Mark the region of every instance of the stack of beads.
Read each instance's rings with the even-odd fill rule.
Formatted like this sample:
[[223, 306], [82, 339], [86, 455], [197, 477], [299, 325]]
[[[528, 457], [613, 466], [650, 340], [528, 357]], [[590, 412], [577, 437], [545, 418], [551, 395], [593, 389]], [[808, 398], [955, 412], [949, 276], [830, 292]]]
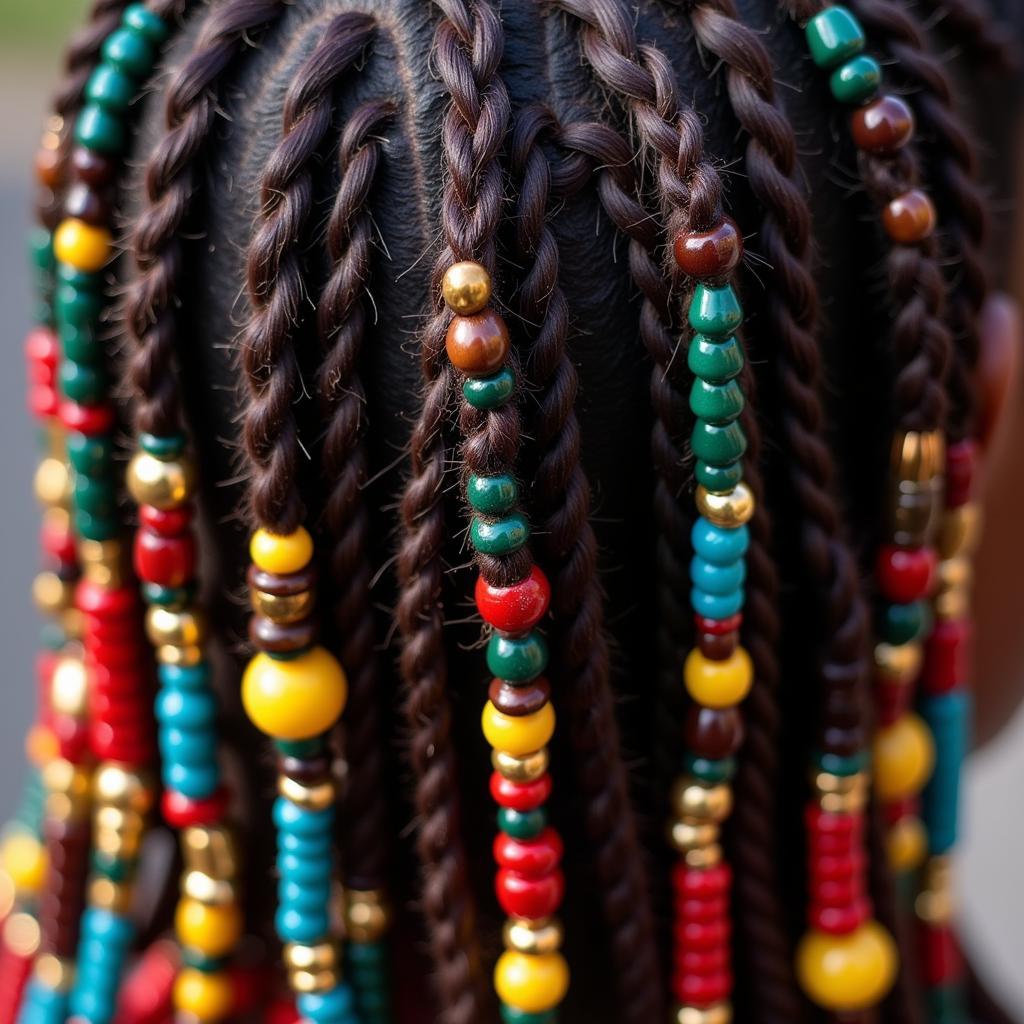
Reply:
[[743, 481], [742, 460], [748, 444], [739, 420], [746, 402], [737, 379], [745, 364], [742, 347], [735, 335], [743, 320], [741, 305], [728, 280], [742, 258], [742, 242], [735, 224], [725, 217], [709, 231], [681, 233], [673, 245], [678, 268], [697, 282], [689, 308], [689, 323], [695, 333], [689, 348], [689, 366], [694, 375], [689, 402], [696, 419], [692, 434], [699, 515], [692, 530], [691, 595], [699, 644], [687, 655], [683, 680], [691, 700], [685, 729], [686, 769], [672, 787], [669, 838], [681, 858], [673, 871], [674, 901], [674, 940], [672, 982], [677, 1024], [728, 1024], [732, 1017], [732, 992], [730, 900], [731, 871], [722, 858], [719, 829], [731, 811], [735, 756], [744, 736], [739, 706], [752, 686], [752, 662], [739, 642], [749, 537], [747, 524], [754, 512], [753, 496]]
[[[495, 884], [499, 903], [508, 916], [503, 933], [505, 950], [496, 964], [494, 979], [505, 1024], [550, 1024], [568, 988], [568, 967], [560, 952], [563, 928], [554, 916], [561, 905], [565, 882], [560, 867], [562, 843], [557, 831], [548, 825], [545, 804], [551, 792], [547, 747], [556, 726], [548, 682], [542, 675], [547, 665], [547, 648], [536, 627], [547, 612], [551, 591], [546, 577], [531, 561], [527, 547], [530, 526], [519, 508], [519, 490], [510, 459], [506, 465], [490, 451], [486, 456], [488, 473], [466, 473], [466, 500], [471, 512], [470, 539], [482, 568], [488, 558], [507, 568], [512, 579], [498, 582], [482, 571], [475, 588], [476, 609], [492, 630], [485, 655], [492, 680], [482, 718], [483, 733], [493, 749], [490, 790], [498, 806], [498, 832], [493, 848], [498, 867]], [[470, 415], [464, 423], [498, 414], [515, 392], [515, 375], [509, 365], [510, 339], [504, 319], [491, 307], [491, 279], [485, 268], [474, 261], [451, 265], [443, 279], [443, 297], [453, 316], [445, 340], [450, 363], [464, 376], [463, 395]]]
[[275, 921], [277, 933], [284, 946], [284, 959], [300, 1015], [312, 1024], [354, 1024], [354, 995], [341, 976], [339, 951], [331, 933], [330, 909], [333, 868], [332, 846], [336, 792], [325, 735], [341, 716], [347, 697], [347, 680], [339, 663], [326, 649], [316, 644], [313, 542], [309, 533], [302, 527], [284, 536], [259, 528], [251, 539], [248, 583], [253, 611], [248, 635], [258, 651], [247, 667], [242, 682], [242, 701], [252, 723], [274, 740], [279, 762], [278, 795], [272, 814], [277, 831], [278, 905]]
[[390, 924], [390, 916], [384, 892], [376, 889], [356, 889], [347, 887], [344, 894], [345, 968], [357, 998], [358, 1016], [362, 1024], [387, 1024], [391, 1019], [391, 993], [385, 937]]

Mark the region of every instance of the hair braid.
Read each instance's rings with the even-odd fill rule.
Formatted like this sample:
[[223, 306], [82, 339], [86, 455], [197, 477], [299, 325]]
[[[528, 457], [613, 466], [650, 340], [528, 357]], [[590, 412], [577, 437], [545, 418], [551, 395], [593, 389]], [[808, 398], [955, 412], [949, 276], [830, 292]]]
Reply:
[[380, 160], [381, 141], [374, 137], [395, 111], [392, 103], [380, 100], [364, 103], [349, 117], [339, 147], [340, 181], [327, 227], [327, 249], [333, 269], [318, 303], [318, 329], [325, 356], [320, 368], [318, 391], [327, 420], [321, 470], [330, 487], [325, 504], [325, 523], [332, 540], [329, 569], [336, 593], [332, 617], [340, 640], [340, 655], [350, 683], [345, 724], [346, 754], [350, 765], [345, 792], [345, 868], [347, 883], [354, 889], [377, 889], [384, 883], [387, 851], [385, 801], [381, 791], [385, 750], [380, 721], [381, 707], [376, 659], [374, 618], [370, 598], [371, 576], [368, 509], [362, 493], [368, 474], [368, 459], [363, 435], [366, 397], [358, 367], [367, 323], [363, 298], [371, 267], [372, 219], [367, 205]]
[[1021, 58], [1018, 42], [1008, 27], [995, 19], [986, 0], [922, 0], [923, 6], [931, 11], [932, 17], [945, 36], [956, 41], [958, 47], [966, 52], [978, 69], [1004, 73], [1019, 70]]
[[565, 697], [586, 807], [585, 814], [616, 963], [623, 1021], [657, 1021], [663, 1012], [648, 882], [629, 795], [629, 785], [615, 713], [603, 609], [604, 597], [597, 570], [597, 541], [589, 520], [591, 490], [580, 460], [580, 427], [574, 410], [579, 380], [565, 344], [569, 330], [568, 305], [559, 284], [559, 246], [549, 223], [550, 168], [539, 138], [555, 128], [554, 115], [541, 106], [524, 109], [517, 122], [512, 149], [513, 171], [520, 186], [515, 220], [517, 249], [526, 266], [519, 288], [519, 315], [534, 331], [529, 358], [531, 384], [538, 390], [533, 433], [541, 454], [532, 494], [541, 527], [536, 540], [552, 579], [554, 644], [560, 683]]

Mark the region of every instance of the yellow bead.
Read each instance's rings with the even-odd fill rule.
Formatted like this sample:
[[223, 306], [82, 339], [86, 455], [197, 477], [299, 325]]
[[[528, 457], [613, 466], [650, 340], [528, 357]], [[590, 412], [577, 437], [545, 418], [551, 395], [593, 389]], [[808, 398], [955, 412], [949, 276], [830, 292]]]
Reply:
[[465, 261], [453, 265], [445, 273], [442, 284], [442, 291], [445, 302], [454, 313], [465, 316], [480, 312], [489, 302], [491, 294], [491, 277], [483, 266], [473, 261]]
[[181, 943], [209, 957], [220, 957], [229, 953], [237, 943], [242, 933], [242, 918], [238, 907], [233, 904], [218, 906], [204, 904], [192, 899], [183, 899], [178, 905], [175, 917], [176, 932]]
[[891, 935], [875, 921], [868, 921], [847, 935], [831, 935], [814, 929], [805, 934], [798, 947], [796, 961], [797, 974], [805, 993], [823, 1009], [839, 1012], [856, 1012], [877, 1004], [891, 987], [897, 971], [898, 955]]
[[494, 973], [494, 985], [500, 999], [510, 1007], [528, 1013], [542, 1013], [556, 1007], [563, 999], [568, 989], [569, 977], [568, 965], [559, 953], [531, 954], [510, 950], [499, 956]]
[[489, 700], [485, 705], [482, 717], [482, 726], [485, 737], [493, 748], [515, 756], [520, 756], [537, 751], [547, 744], [553, 734], [555, 725], [555, 714], [550, 702], [535, 712], [521, 716], [512, 716], [499, 712]]
[[927, 835], [922, 821], [915, 816], [909, 815], [901, 818], [894, 823], [887, 836], [887, 854], [890, 867], [896, 874], [916, 869], [921, 865], [927, 852]]
[[705, 487], [698, 485], [696, 492], [696, 501], [698, 512], [715, 525], [724, 528], [736, 528], [750, 521], [754, 513], [755, 505], [753, 494], [745, 483], [740, 482], [732, 491], [722, 494], [710, 493]]
[[313, 539], [304, 527], [300, 527], [289, 535], [277, 535], [261, 529], [255, 532], [250, 543], [250, 557], [254, 564], [263, 571], [278, 575], [285, 575], [298, 572], [308, 565], [313, 555]]
[[178, 508], [190, 499], [195, 490], [196, 482], [195, 467], [190, 459], [182, 458], [177, 460], [161, 459], [143, 450], [139, 450], [132, 458], [127, 469], [126, 482], [130, 494], [137, 504], [147, 504], [162, 510]]
[[112, 241], [110, 232], [103, 228], [89, 225], [78, 219], [70, 218], [63, 221], [56, 230], [53, 243], [55, 256], [58, 261], [69, 265], [80, 271], [94, 272], [103, 268], [110, 256]]
[[0, 866], [10, 877], [18, 891], [25, 894], [39, 892], [44, 882], [47, 869], [47, 859], [45, 849], [41, 843], [29, 833], [18, 830], [8, 834], [0, 847]]
[[895, 722], [879, 731], [874, 742], [874, 771], [877, 795], [884, 801], [897, 801], [915, 795], [921, 791], [931, 775], [934, 762], [934, 744], [930, 732], [924, 722], [915, 713], [906, 713]]
[[231, 983], [225, 973], [205, 973], [194, 968], [184, 968], [178, 975], [173, 989], [175, 1007], [181, 1012], [192, 1015], [199, 1021], [216, 1021], [226, 1017], [232, 1008], [233, 1001]]
[[706, 657], [699, 648], [692, 649], [686, 660], [684, 670], [685, 685], [690, 695], [698, 704], [713, 708], [725, 708], [739, 703], [745, 698], [751, 688], [753, 677], [753, 666], [748, 653], [741, 647], [737, 647], [729, 657], [723, 660], [713, 660]]
[[242, 682], [242, 701], [248, 716], [259, 729], [276, 738], [290, 740], [306, 739], [320, 735], [332, 726], [342, 714], [347, 698], [347, 679], [338, 661], [323, 647], [317, 646], [293, 658], [275, 659], [264, 653], [257, 654], [246, 668]]

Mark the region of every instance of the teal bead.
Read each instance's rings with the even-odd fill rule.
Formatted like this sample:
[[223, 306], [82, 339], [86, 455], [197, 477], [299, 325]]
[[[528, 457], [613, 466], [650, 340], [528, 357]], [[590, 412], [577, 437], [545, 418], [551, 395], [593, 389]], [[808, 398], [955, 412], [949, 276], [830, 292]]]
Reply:
[[67, 642], [68, 638], [63, 628], [56, 623], [48, 622], [43, 625], [40, 630], [39, 641], [41, 646], [50, 651], [59, 651]]
[[302, 808], [279, 796], [273, 804], [273, 817], [275, 826], [282, 831], [287, 831], [299, 837], [315, 837], [330, 836], [333, 827], [334, 815], [333, 807], [315, 811]]
[[66, 325], [72, 325], [78, 327], [91, 327], [99, 317], [103, 307], [103, 301], [100, 293], [90, 288], [82, 288], [70, 283], [64, 282], [56, 290], [54, 298], [54, 309], [57, 320], [61, 326], [62, 336]]
[[866, 748], [852, 755], [840, 755], [833, 753], [819, 751], [815, 756], [816, 763], [821, 771], [830, 774], [845, 777], [851, 776], [868, 769], [870, 760], [868, 752]]
[[280, 877], [296, 883], [307, 884], [318, 882], [323, 878], [330, 875], [333, 865], [333, 860], [329, 852], [323, 856], [300, 856], [294, 853], [280, 853], [277, 858], [276, 864]]
[[733, 490], [743, 480], [743, 466], [742, 461], [737, 461], [731, 464], [723, 466], [714, 466], [700, 459], [695, 465], [694, 475], [697, 483], [711, 493], [722, 494]]
[[547, 645], [539, 632], [533, 630], [524, 636], [518, 637], [505, 636], [496, 632], [491, 634], [487, 644], [486, 660], [489, 671], [496, 677], [513, 683], [530, 681], [543, 672], [547, 665], [548, 657]]
[[112, 855], [104, 853], [95, 848], [90, 855], [90, 863], [93, 871], [115, 881], [124, 881], [132, 874], [127, 861]]
[[192, 766], [201, 766], [217, 763], [217, 741], [215, 732], [209, 728], [181, 728], [177, 726], [167, 726], [159, 729], [158, 734], [161, 755], [164, 760]]
[[356, 1024], [354, 999], [350, 986], [341, 982], [334, 988], [323, 993], [308, 993], [299, 995], [296, 1000], [296, 1006], [301, 1017], [312, 1024]]
[[712, 594], [697, 587], [692, 587], [690, 594], [691, 606], [697, 615], [712, 619], [724, 619], [736, 614], [742, 609], [745, 598], [744, 590], [740, 588], [724, 595]]
[[126, 139], [125, 130], [121, 118], [107, 109], [93, 102], [83, 107], [75, 123], [74, 135], [77, 142], [85, 148], [106, 154], [115, 154], [123, 149]]
[[108, 36], [102, 47], [102, 55], [104, 60], [115, 68], [137, 79], [144, 77], [151, 71], [155, 61], [155, 51], [148, 39], [142, 33], [126, 28], [119, 28]]
[[524, 812], [502, 807], [497, 811], [497, 823], [499, 829], [515, 839], [530, 839], [536, 837], [547, 825], [547, 816], [543, 807]]
[[830, 88], [835, 99], [839, 102], [852, 105], [862, 103], [876, 94], [881, 84], [882, 78], [881, 67], [875, 59], [865, 54], [861, 54], [848, 61], [833, 72], [830, 78]]
[[120, 947], [126, 947], [134, 937], [134, 925], [130, 919], [107, 909], [91, 906], [85, 910], [82, 916], [82, 933], [90, 937]]
[[211, 680], [210, 670], [207, 663], [202, 662], [198, 665], [188, 666], [168, 665], [162, 664], [158, 666], [158, 677], [161, 685], [171, 689], [194, 690], [202, 690], [209, 687]]
[[476, 511], [489, 516], [501, 516], [514, 508], [518, 500], [518, 487], [514, 478], [507, 474], [495, 476], [480, 476], [472, 474], [467, 483], [467, 500]]
[[79, 404], [89, 405], [98, 403], [104, 396], [106, 389], [105, 374], [100, 370], [85, 364], [75, 362], [69, 359], [61, 361], [58, 373], [58, 379], [62, 393], [69, 399]]
[[499, 1008], [503, 1024], [556, 1024], [558, 1013], [554, 1010], [535, 1012], [525, 1011], [502, 1003]]
[[275, 739], [274, 744], [278, 751], [285, 756], [303, 759], [310, 759], [321, 755], [325, 748], [325, 741], [323, 735], [307, 739], [299, 740], [289, 740]]
[[87, 100], [115, 114], [123, 113], [131, 103], [136, 90], [133, 80], [122, 71], [107, 64], [100, 64], [93, 72], [86, 84], [85, 95]]
[[279, 855], [293, 855], [302, 859], [329, 858], [333, 856], [332, 836], [329, 831], [321, 835], [307, 837], [294, 834], [290, 832], [279, 832], [277, 839], [277, 846]]
[[36, 269], [48, 275], [54, 271], [56, 263], [52, 245], [52, 233], [43, 226], [36, 226], [29, 233], [29, 251], [32, 264]]
[[329, 917], [326, 908], [313, 912], [300, 911], [294, 908], [279, 905], [275, 917], [275, 929], [282, 942], [312, 944], [320, 941], [329, 935], [330, 928]]
[[181, 957], [183, 965], [200, 971], [204, 973], [214, 973], [225, 969], [228, 963], [227, 959], [223, 957], [214, 957], [206, 956], [196, 950], [184, 946], [181, 951]]
[[746, 576], [746, 566], [743, 558], [725, 565], [712, 563], [698, 556], [691, 559], [690, 566], [690, 578], [693, 585], [708, 594], [721, 597], [728, 596], [743, 586]]
[[122, 16], [122, 22], [123, 26], [143, 36], [153, 43], [158, 45], [166, 40], [169, 33], [169, 26], [162, 18], [148, 9], [140, 2], [127, 7]]
[[195, 729], [212, 726], [217, 716], [217, 704], [212, 692], [202, 690], [190, 691], [174, 689], [166, 689], [159, 694], [155, 702], [155, 715], [162, 726], [183, 729]]
[[892, 645], [901, 645], [924, 637], [931, 627], [931, 613], [929, 605], [923, 600], [906, 604], [885, 604], [881, 611], [880, 633], [883, 640]]
[[331, 875], [328, 873], [313, 883], [300, 883], [286, 879], [280, 879], [278, 886], [278, 899], [281, 904], [294, 908], [316, 910], [330, 903]]
[[184, 434], [178, 433], [160, 436], [147, 433], [140, 433], [138, 439], [139, 446], [148, 453], [159, 459], [173, 459], [178, 457], [183, 453], [186, 446], [186, 439]]
[[696, 458], [715, 466], [729, 466], [741, 458], [746, 451], [747, 443], [745, 434], [739, 423], [735, 422], [720, 426], [698, 419], [695, 424], [691, 436], [691, 448]]
[[98, 336], [93, 322], [80, 325], [62, 323], [60, 330], [60, 338], [64, 358], [79, 363], [95, 363], [101, 361], [104, 354], [103, 346]]
[[191, 800], [203, 800], [209, 798], [216, 792], [221, 781], [220, 769], [215, 762], [200, 766], [179, 764], [169, 764], [165, 762], [162, 768], [162, 777], [165, 788], [181, 794]]
[[858, 20], [847, 8], [838, 5], [827, 8], [809, 20], [805, 30], [806, 37], [812, 58], [818, 67], [828, 70], [836, 67], [863, 50], [865, 43], [865, 36]]
[[76, 432], [69, 432], [66, 438], [66, 449], [70, 464], [77, 474], [92, 477], [102, 474], [111, 464], [113, 456], [113, 443], [109, 435], [89, 436]]
[[685, 759], [685, 768], [686, 772], [701, 781], [711, 784], [717, 784], [731, 780], [735, 776], [736, 768], [736, 760], [732, 757], [714, 760], [691, 755], [687, 755]]
[[104, 276], [102, 271], [86, 271], [80, 270], [70, 264], [58, 263], [57, 268], [57, 277], [60, 283], [84, 291], [88, 291], [99, 295], [104, 287]]
[[116, 491], [112, 482], [106, 478], [89, 476], [85, 474], [79, 473], [74, 475], [73, 494], [76, 509], [93, 516], [111, 516], [116, 517], [117, 511]]
[[954, 981], [931, 986], [926, 990], [926, 1008], [928, 1024], [963, 1024], [970, 1019], [968, 1008], [966, 993], [962, 984]]
[[495, 521], [490, 522], [477, 516], [473, 517], [470, 529], [470, 538], [474, 548], [480, 553], [495, 556], [502, 556], [517, 551], [525, 545], [529, 537], [529, 525], [523, 516], [517, 513]]
[[689, 322], [694, 331], [715, 338], [723, 338], [734, 333], [742, 325], [743, 311], [735, 292], [730, 285], [716, 286], [699, 283], [695, 288], [689, 311]]
[[99, 515], [77, 508], [74, 513], [73, 519], [75, 528], [79, 535], [84, 539], [98, 541], [105, 541], [114, 539], [120, 533], [120, 522], [116, 516], [108, 515]]
[[934, 740], [935, 762], [932, 774], [922, 794], [922, 816], [928, 832], [929, 852], [933, 855], [941, 855], [949, 852], [956, 843], [959, 829], [959, 801], [962, 764], [969, 750], [971, 718], [971, 701], [968, 691], [960, 689], [926, 697], [920, 701], [918, 710], [930, 729]]
[[515, 390], [515, 377], [512, 371], [506, 368], [491, 376], [479, 378], [467, 378], [464, 382], [462, 388], [465, 400], [476, 409], [490, 410], [504, 405], [512, 396]]
[[350, 941], [346, 947], [346, 956], [353, 965], [364, 969], [368, 966], [379, 967], [386, 967], [388, 958], [387, 951], [385, 944], [380, 942], [362, 942]]
[[732, 337], [719, 341], [697, 334], [691, 341], [688, 353], [688, 367], [694, 375], [710, 383], [724, 383], [734, 378], [742, 371], [745, 362], [742, 348], [736, 338]]
[[745, 403], [742, 391], [734, 379], [720, 385], [707, 382], [698, 377], [693, 382], [690, 393], [690, 407], [694, 415], [710, 423], [719, 425], [728, 423], [734, 420], [742, 413]]
[[166, 587], [151, 583], [142, 583], [141, 588], [145, 601], [149, 604], [154, 604], [169, 608], [180, 609], [191, 603], [194, 599], [196, 591], [194, 586], [175, 588]]
[[735, 528], [727, 528], [718, 526], [701, 516], [696, 521], [691, 530], [691, 543], [696, 554], [710, 563], [721, 565], [728, 565], [743, 557], [749, 548], [749, 529], [746, 525]]

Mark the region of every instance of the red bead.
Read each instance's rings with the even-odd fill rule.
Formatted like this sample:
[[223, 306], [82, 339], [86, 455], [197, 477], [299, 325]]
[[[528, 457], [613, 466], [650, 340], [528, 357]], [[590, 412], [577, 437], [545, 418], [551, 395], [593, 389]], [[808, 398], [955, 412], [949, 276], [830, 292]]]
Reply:
[[727, 277], [738, 265], [743, 254], [742, 239], [735, 223], [727, 217], [711, 230], [700, 232], [682, 232], [675, 238], [673, 249], [676, 262], [682, 272], [688, 276], [703, 280], [713, 280]]
[[978, 448], [973, 440], [968, 439], [949, 445], [946, 454], [946, 503], [948, 507], [957, 507], [968, 502], [971, 498], [978, 456]]
[[524, 633], [537, 624], [546, 612], [550, 601], [550, 586], [545, 574], [535, 565], [527, 577], [512, 586], [503, 588], [490, 585], [482, 576], [478, 577], [475, 589], [475, 600], [482, 619], [497, 629], [509, 633]]
[[174, 828], [182, 828], [193, 825], [212, 825], [220, 821], [226, 813], [230, 799], [230, 791], [222, 786], [210, 797], [200, 800], [193, 800], [175, 791], [165, 789], [161, 802], [161, 809], [165, 821]]
[[142, 504], [139, 508], [140, 523], [161, 535], [167, 537], [177, 536], [185, 532], [192, 523], [193, 513], [191, 504], [182, 505], [176, 508], [166, 509], [159, 509], [147, 504]]
[[826, 882], [842, 881], [861, 876], [865, 866], [863, 850], [856, 849], [845, 855], [832, 855], [826, 854], [811, 858], [808, 865], [811, 885]]
[[858, 877], [851, 877], [844, 880], [826, 881], [813, 879], [810, 886], [811, 898], [814, 903], [822, 907], [839, 908], [853, 904], [863, 893], [862, 880]]
[[547, 826], [538, 836], [531, 839], [517, 839], [503, 832], [498, 832], [493, 843], [493, 853], [495, 861], [503, 868], [511, 870], [523, 876], [539, 876], [551, 873], [560, 863], [563, 852], [563, 845], [557, 830]]
[[823, 907], [812, 904], [809, 909], [808, 919], [811, 926], [829, 934], [838, 935], [849, 934], [871, 917], [871, 905], [865, 898], [842, 907]]
[[30, 331], [26, 338], [25, 345], [25, 355], [31, 367], [45, 367], [50, 373], [52, 379], [60, 360], [60, 347], [58, 339], [54, 331], [48, 327], [38, 326]]
[[535, 919], [547, 917], [555, 913], [561, 904], [564, 892], [564, 877], [560, 869], [541, 876], [526, 876], [502, 867], [496, 874], [495, 889], [499, 903], [506, 914], [517, 917]]
[[732, 989], [732, 979], [731, 972], [722, 971], [706, 976], [677, 973], [674, 979], [674, 995], [682, 1004], [704, 1008], [728, 998]]
[[77, 180], [93, 186], [103, 185], [111, 180], [117, 171], [118, 165], [111, 157], [106, 156], [82, 146], [73, 148], [72, 155], [72, 164]]
[[523, 783], [512, 782], [495, 770], [490, 777], [490, 790], [492, 797], [500, 806], [519, 811], [528, 811], [537, 808], [549, 799], [552, 788], [551, 776], [546, 773], [534, 781]]
[[730, 950], [724, 946], [719, 948], [705, 951], [691, 950], [678, 951], [674, 958], [674, 965], [676, 970], [689, 974], [706, 976], [730, 968]]
[[31, 415], [38, 419], [48, 419], [57, 415], [59, 404], [59, 398], [56, 389], [52, 387], [36, 385], [28, 388], [28, 409]]
[[935, 228], [937, 217], [935, 208], [929, 196], [920, 189], [913, 189], [890, 201], [883, 211], [882, 219], [886, 232], [893, 241], [902, 245], [916, 245], [931, 235]]
[[705, 633], [722, 635], [737, 631], [741, 628], [743, 617], [741, 612], [723, 619], [713, 619], [698, 615], [694, 617], [695, 626], [698, 633]]
[[707, 951], [722, 947], [729, 942], [731, 934], [731, 925], [727, 918], [709, 922], [693, 922], [677, 921], [673, 927], [673, 933], [676, 948], [681, 951]]
[[915, 125], [912, 110], [904, 100], [890, 94], [884, 94], [856, 111], [851, 118], [851, 132], [856, 146], [866, 152], [881, 155], [894, 153], [908, 142], [913, 134]]
[[133, 1024], [163, 1024], [171, 1019], [174, 981], [180, 968], [180, 953], [173, 941], [159, 940], [150, 945], [129, 972], [118, 995], [118, 1011], [115, 1019], [121, 1024], [129, 1020]]
[[963, 975], [963, 959], [951, 929], [942, 926], [936, 927], [922, 926], [920, 938], [925, 982], [931, 987], [950, 983], [961, 979]]
[[970, 658], [971, 624], [968, 620], [941, 620], [936, 622], [926, 645], [922, 684], [925, 691], [931, 693], [944, 693], [964, 684], [968, 678]]
[[50, 728], [58, 743], [60, 757], [73, 763], [79, 763], [84, 760], [90, 746], [90, 731], [88, 721], [80, 720], [64, 714], [56, 714], [51, 717]]
[[682, 923], [691, 922], [704, 923], [727, 918], [729, 911], [729, 900], [725, 897], [715, 897], [707, 899], [691, 899], [677, 900], [674, 904], [674, 911], [676, 920]]
[[721, 896], [729, 892], [731, 885], [731, 870], [727, 864], [722, 863], [709, 868], [692, 868], [681, 862], [673, 866], [672, 879], [674, 888], [677, 894], [696, 899], [705, 899]]
[[847, 837], [859, 837], [863, 832], [863, 816], [859, 814], [830, 812], [822, 810], [816, 801], [809, 801], [805, 811], [805, 822], [811, 840], [828, 835], [835, 835]]
[[894, 603], [902, 604], [914, 602], [929, 595], [933, 587], [937, 568], [937, 557], [933, 548], [926, 546], [915, 548], [907, 548], [895, 545], [884, 545], [879, 552], [876, 564], [876, 574], [880, 590], [885, 598]]
[[196, 565], [196, 542], [191, 532], [176, 536], [163, 536], [147, 528], [136, 530], [133, 548], [133, 563], [137, 574], [142, 581], [166, 587], [180, 588], [194, 578]]
[[736, 753], [742, 744], [744, 736], [743, 717], [737, 706], [722, 708], [711, 708], [692, 703], [687, 711], [684, 723], [683, 736], [686, 748], [695, 756], [716, 760], [731, 756]]
[[75, 596], [76, 606], [83, 614], [106, 620], [117, 618], [130, 614], [138, 607], [136, 592], [133, 587], [123, 587], [112, 589], [84, 579], [77, 587]]
[[44, 520], [41, 530], [41, 546], [46, 555], [64, 565], [70, 565], [74, 564], [76, 557], [75, 541], [72, 532], [67, 527], [63, 526], [48, 518]]
[[277, 998], [270, 1003], [265, 1013], [265, 1024], [297, 1024], [302, 1019], [296, 1008], [293, 1000], [285, 998]]
[[90, 436], [102, 435], [110, 432], [114, 424], [113, 407], [108, 404], [86, 406], [68, 401], [61, 401], [58, 408], [58, 414], [61, 422], [67, 430], [74, 431]]
[[919, 817], [921, 804], [919, 796], [912, 796], [903, 800], [886, 803], [883, 808], [886, 822], [891, 826], [896, 822], [905, 817]]

